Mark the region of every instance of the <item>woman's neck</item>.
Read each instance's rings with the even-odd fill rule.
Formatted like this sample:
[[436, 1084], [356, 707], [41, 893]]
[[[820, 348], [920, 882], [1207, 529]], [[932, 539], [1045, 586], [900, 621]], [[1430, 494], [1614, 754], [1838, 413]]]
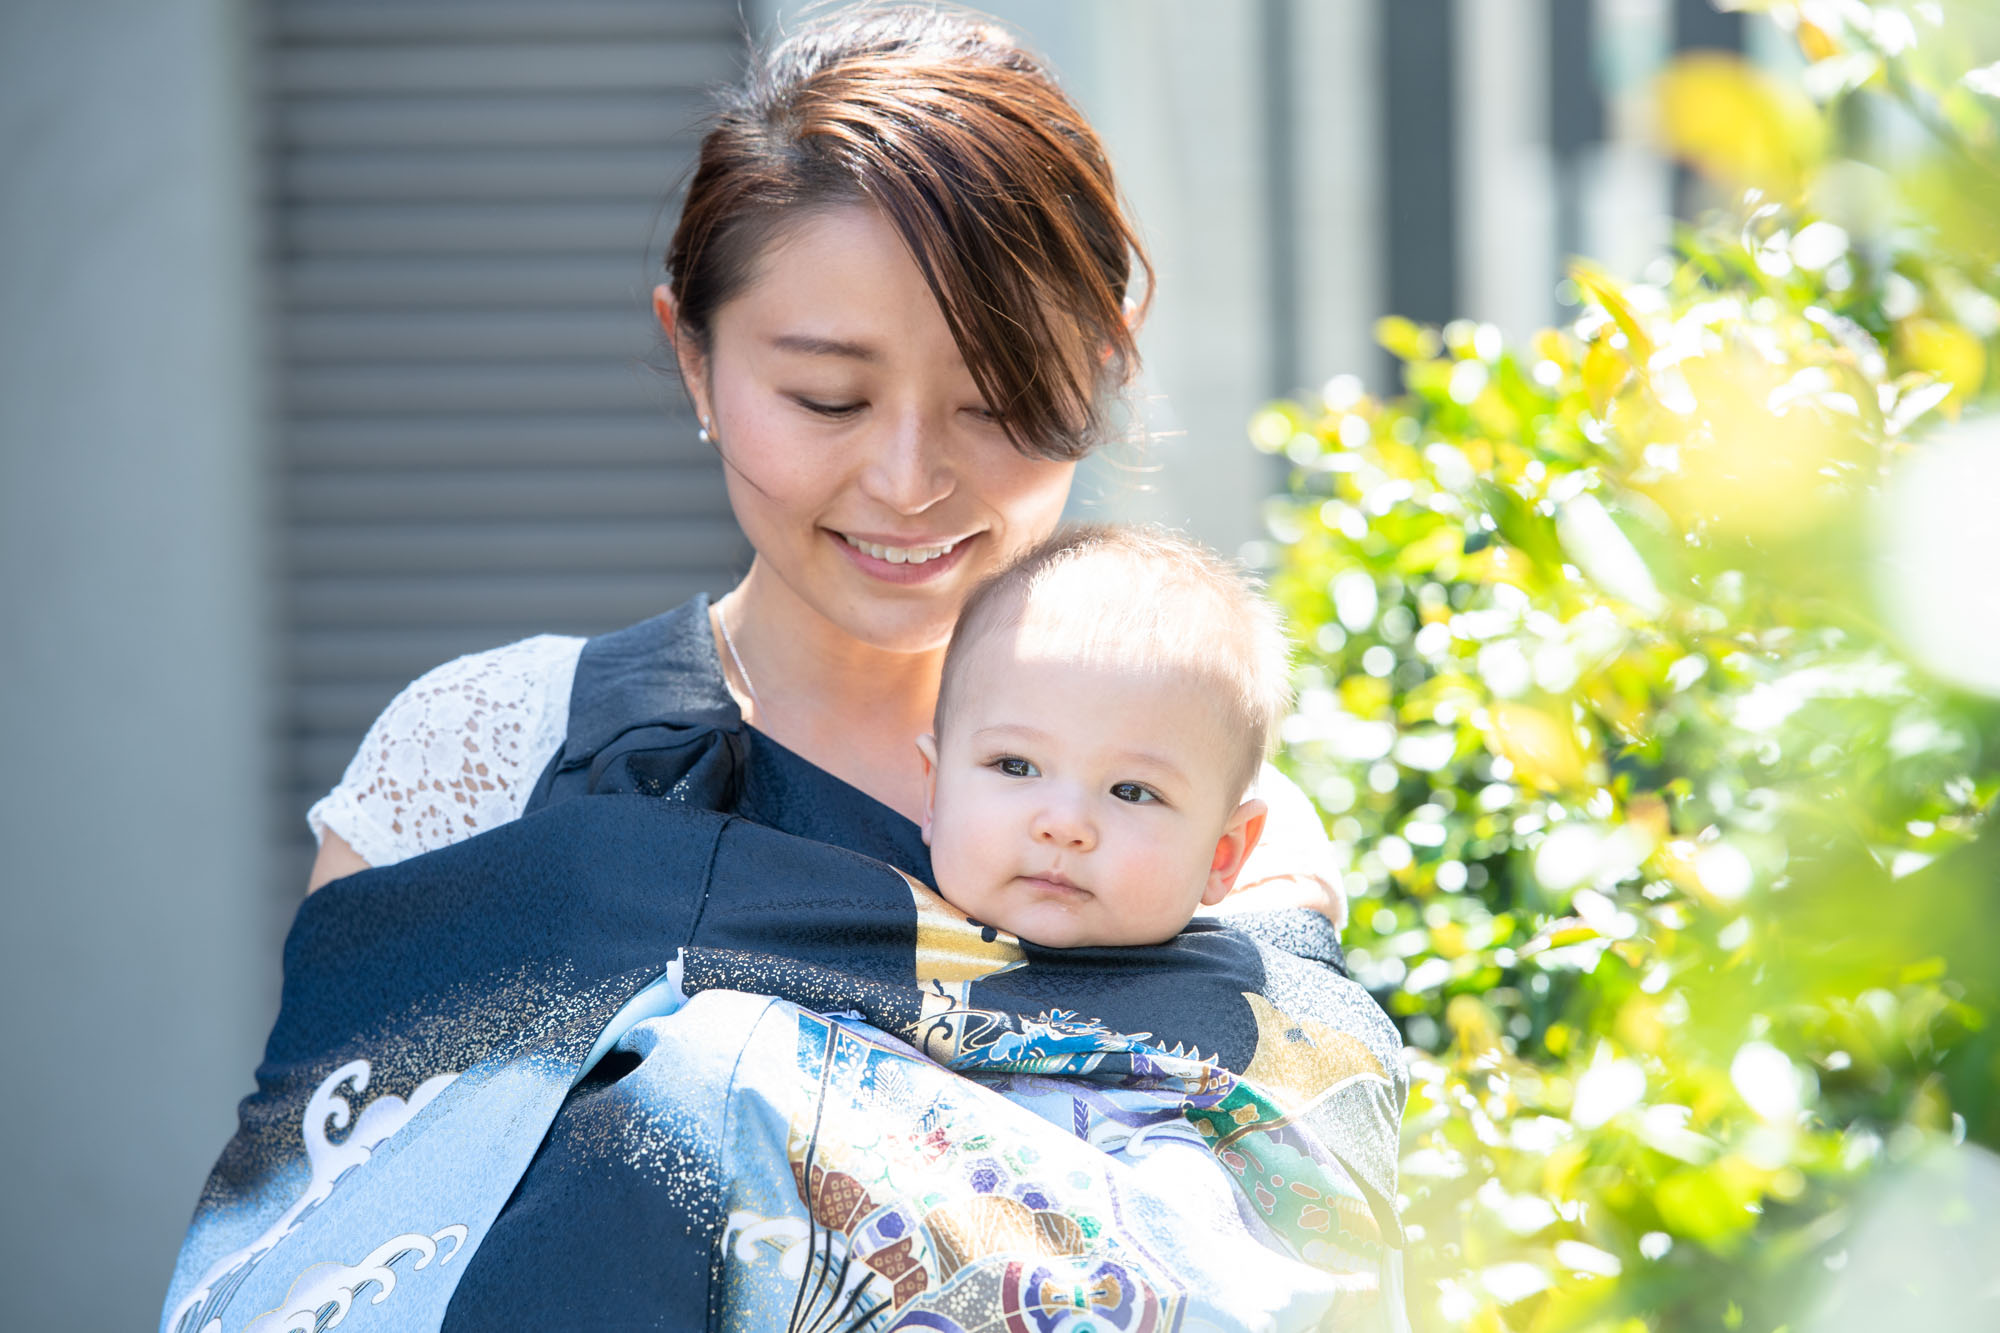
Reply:
[[859, 641], [804, 602], [781, 580], [755, 561], [743, 581], [712, 609], [726, 635], [718, 646], [747, 722], [779, 743], [914, 820], [920, 817], [924, 797], [915, 739], [930, 730], [945, 648], [909, 653], [884, 650]]

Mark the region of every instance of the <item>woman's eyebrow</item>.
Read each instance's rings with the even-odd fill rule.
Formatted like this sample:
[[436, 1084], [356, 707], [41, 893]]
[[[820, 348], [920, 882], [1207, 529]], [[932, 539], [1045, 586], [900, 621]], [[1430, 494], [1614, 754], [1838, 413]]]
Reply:
[[863, 343], [803, 334], [779, 334], [770, 338], [770, 345], [779, 350], [809, 355], [835, 356], [871, 362], [881, 359], [876, 349]]

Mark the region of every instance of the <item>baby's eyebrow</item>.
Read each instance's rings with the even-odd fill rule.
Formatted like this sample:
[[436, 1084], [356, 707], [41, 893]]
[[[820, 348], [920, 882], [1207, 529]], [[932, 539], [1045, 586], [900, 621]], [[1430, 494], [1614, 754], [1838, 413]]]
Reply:
[[1171, 757], [1155, 753], [1140, 751], [1126, 751], [1114, 756], [1119, 763], [1141, 768], [1149, 768], [1167, 776], [1183, 781], [1187, 781], [1187, 774]]
[[1019, 724], [1007, 723], [999, 723], [978, 728], [973, 734], [974, 738], [995, 738], [1014, 736], [1029, 739], [1046, 739], [1047, 733], [1035, 728]]

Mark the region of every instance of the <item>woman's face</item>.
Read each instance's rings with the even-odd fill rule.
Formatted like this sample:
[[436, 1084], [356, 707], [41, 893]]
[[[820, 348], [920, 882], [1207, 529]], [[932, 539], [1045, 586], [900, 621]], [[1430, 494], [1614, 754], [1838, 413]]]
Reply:
[[[764, 572], [775, 575], [798, 601], [855, 640], [887, 651], [917, 652], [942, 646], [970, 589], [1014, 553], [1054, 530], [1076, 465], [1022, 455], [988, 409], [915, 262], [890, 224], [871, 206], [851, 205], [814, 212], [781, 231], [760, 257], [754, 279], [715, 314], [706, 358], [684, 338], [678, 344], [687, 384], [727, 463], [730, 502]], [[661, 316], [673, 333], [671, 299], [660, 289]]]

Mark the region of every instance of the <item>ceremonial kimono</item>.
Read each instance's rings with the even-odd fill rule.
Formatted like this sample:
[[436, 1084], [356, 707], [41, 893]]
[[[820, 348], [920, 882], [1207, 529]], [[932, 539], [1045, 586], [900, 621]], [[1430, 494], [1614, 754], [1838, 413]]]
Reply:
[[286, 946], [284, 1004], [239, 1126], [203, 1193], [162, 1316], [167, 1333], [276, 1329], [1089, 1330], [1403, 1328], [1394, 1156], [1404, 1088], [1394, 1027], [1339, 967], [1338, 944], [1313, 914], [1277, 914], [1252, 934], [1202, 921], [1161, 947], [1046, 950], [965, 918], [928, 887], [928, 853], [910, 821], [743, 725], [722, 681], [700, 600], [587, 645], [578, 664], [567, 737], [519, 819], [453, 846], [330, 884], [303, 903]]

